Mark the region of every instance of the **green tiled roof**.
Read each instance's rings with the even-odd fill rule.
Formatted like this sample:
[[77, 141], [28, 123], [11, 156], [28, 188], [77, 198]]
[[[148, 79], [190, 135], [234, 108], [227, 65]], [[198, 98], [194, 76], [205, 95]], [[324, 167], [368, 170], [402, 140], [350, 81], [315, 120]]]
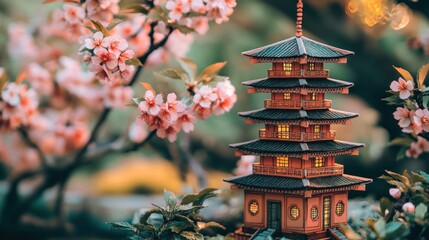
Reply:
[[284, 190], [300, 190], [321, 189], [352, 186], [354, 185], [370, 183], [373, 180], [349, 175], [334, 176], [306, 179], [301, 179], [277, 176], [273, 176], [256, 174], [249, 174], [251, 175], [228, 178], [223, 181], [243, 186], [262, 188]]
[[324, 44], [305, 37], [298, 37], [294, 36], [285, 40], [280, 41], [272, 44], [248, 51], [242, 53], [243, 55], [255, 58], [293, 58], [302, 56], [306, 56], [316, 58], [322, 58], [326, 59], [333, 58], [340, 58], [355, 54], [353, 52]]
[[293, 78], [295, 79], [287, 78], [264, 78], [262, 79], [252, 80], [243, 82], [243, 86], [244, 85], [257, 88], [274, 88], [279, 89], [303, 87], [310, 88], [348, 88], [353, 86], [353, 83], [348, 82], [339, 80], [332, 79], [330, 78], [326, 79], [319, 78], [301, 79]]
[[347, 112], [329, 109], [321, 110], [312, 110], [308, 111], [304, 110], [296, 110], [274, 109], [261, 109], [252, 111], [244, 112], [239, 113], [240, 116], [258, 120], [284, 121], [299, 120], [341, 120], [353, 118], [358, 116], [358, 114], [354, 113]]
[[342, 151], [350, 150], [362, 147], [365, 145], [358, 143], [354, 143], [339, 141], [330, 140], [324, 141], [316, 141], [303, 143], [299, 142], [280, 141], [272, 140], [262, 140], [259, 139], [241, 143], [231, 144], [230, 143], [230, 147], [240, 150], [245, 151], [269, 154], [278, 154], [285, 153], [292, 154], [294, 153], [299, 154], [319, 152]]

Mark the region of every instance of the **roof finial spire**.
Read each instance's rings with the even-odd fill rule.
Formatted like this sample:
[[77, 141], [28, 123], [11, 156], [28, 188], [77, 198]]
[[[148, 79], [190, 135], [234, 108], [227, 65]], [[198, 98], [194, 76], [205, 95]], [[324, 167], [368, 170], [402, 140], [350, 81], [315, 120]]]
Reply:
[[296, 30], [296, 37], [301, 37], [302, 35], [302, 29], [303, 11], [303, 4], [302, 0], [298, 0], [297, 7], [297, 13]]

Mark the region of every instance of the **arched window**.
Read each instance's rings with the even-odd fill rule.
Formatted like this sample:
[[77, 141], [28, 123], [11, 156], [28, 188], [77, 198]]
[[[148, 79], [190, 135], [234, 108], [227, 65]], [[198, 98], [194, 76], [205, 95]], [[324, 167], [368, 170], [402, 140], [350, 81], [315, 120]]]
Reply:
[[257, 201], [255, 200], [251, 200], [249, 204], [249, 211], [251, 215], [256, 215], [259, 211], [259, 205]]
[[319, 210], [317, 206], [313, 206], [310, 211], [311, 217], [312, 220], [315, 221], [319, 218]]
[[297, 205], [294, 204], [290, 206], [290, 218], [293, 220], [297, 220], [299, 217], [300, 212], [299, 211], [299, 207], [298, 209]]
[[343, 215], [344, 211], [344, 207], [345, 207], [344, 203], [341, 201], [339, 201], [336, 205], [336, 214], [339, 216]]

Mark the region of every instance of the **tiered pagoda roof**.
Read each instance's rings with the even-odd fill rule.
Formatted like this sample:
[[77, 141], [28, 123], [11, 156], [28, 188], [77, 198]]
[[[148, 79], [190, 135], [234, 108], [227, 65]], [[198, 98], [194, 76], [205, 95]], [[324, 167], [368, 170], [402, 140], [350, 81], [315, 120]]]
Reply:
[[343, 154], [362, 147], [364, 146], [363, 144], [347, 142], [335, 140], [330, 140], [307, 142], [292, 142], [288, 141], [268, 140], [262, 140], [259, 139], [241, 143], [231, 144], [230, 147], [234, 148], [243, 152], [247, 154], [253, 154], [264, 155], [268, 154], [275, 155], [293, 155], [311, 153], [324, 153], [328, 152], [332, 154], [329, 155], [334, 155]]
[[278, 176], [274, 176], [257, 174], [251, 174], [246, 176], [240, 176], [227, 179], [226, 182], [238, 185], [240, 187], [245, 187], [260, 188], [280, 190], [305, 190], [322, 189], [331, 188], [346, 187], [356, 185], [363, 184], [371, 182], [370, 179], [353, 176], [344, 174], [339, 176], [334, 176], [315, 178], [306, 179], [290, 178]]
[[345, 120], [357, 117], [358, 115], [357, 113], [353, 113], [336, 110], [331, 109], [317, 110], [297, 110], [275, 109], [267, 109], [263, 108], [263, 109], [256, 110], [244, 112], [240, 112], [239, 115], [243, 117], [249, 118], [261, 122], [270, 122], [305, 121], [309, 120], [318, 121], [328, 121]]
[[257, 59], [261, 62], [273, 62], [278, 61], [282, 62], [289, 61], [293, 61], [298, 58], [302, 57], [306, 57], [314, 61], [331, 61], [347, 57], [354, 54], [352, 51], [345, 50], [321, 43], [303, 36], [299, 37], [295, 36], [266, 46], [244, 52], [241, 54], [252, 58]]
[[322, 79], [324, 78], [311, 78], [307, 79], [293, 78], [263, 78], [261, 79], [252, 80], [243, 82], [242, 84], [251, 87], [257, 88], [280, 89], [303, 88], [350, 88], [355, 84], [345, 81], [328, 78]]

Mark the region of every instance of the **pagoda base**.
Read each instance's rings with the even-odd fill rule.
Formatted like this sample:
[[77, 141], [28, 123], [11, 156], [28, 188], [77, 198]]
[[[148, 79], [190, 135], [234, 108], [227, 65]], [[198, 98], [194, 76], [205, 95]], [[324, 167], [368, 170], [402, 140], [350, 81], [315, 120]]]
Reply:
[[[335, 239], [337, 238], [332, 238], [328, 232], [329, 231], [321, 231], [323, 232], [309, 233], [311, 234], [294, 233], [290, 233], [284, 232], [275, 234], [272, 239], [281, 239], [282, 237], [287, 239], [306, 240], [322, 240]], [[258, 239], [260, 238], [255, 238], [257, 234], [259, 229], [242, 228], [238, 228], [234, 233], [234, 239], [237, 240], [243, 240]]]

